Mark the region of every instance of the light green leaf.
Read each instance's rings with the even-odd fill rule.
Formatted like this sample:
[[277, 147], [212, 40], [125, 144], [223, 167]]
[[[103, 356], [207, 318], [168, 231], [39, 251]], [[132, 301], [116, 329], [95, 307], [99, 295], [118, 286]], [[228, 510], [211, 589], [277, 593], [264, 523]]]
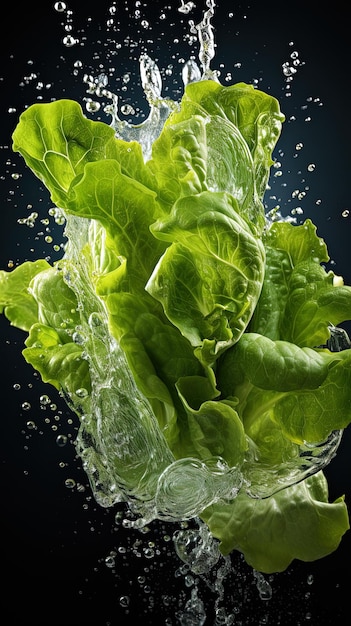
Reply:
[[343, 535], [349, 528], [347, 508], [343, 497], [332, 503], [328, 503], [328, 489], [326, 480], [323, 474], [319, 473], [298, 484], [283, 490], [271, 497], [261, 500], [252, 499], [242, 492], [231, 503], [217, 503], [202, 512], [201, 516], [209, 526], [212, 534], [220, 540], [220, 548], [223, 554], [228, 554], [235, 549], [243, 553], [247, 563], [259, 572], [270, 573], [284, 571], [294, 559], [309, 562], [325, 557], [338, 547]]
[[196, 194], [206, 189], [205, 183], [207, 164], [207, 153], [205, 120], [200, 116], [194, 116], [174, 124], [169, 123], [165, 126], [159, 137], [152, 146], [152, 159], [146, 164], [158, 182], [158, 193], [166, 207], [170, 208], [179, 197]]
[[[276, 99], [250, 85], [239, 83], [226, 87], [214, 81], [198, 81], [186, 86], [179, 113], [174, 113], [167, 123], [173, 123], [195, 115], [209, 116], [223, 119], [227, 124], [221, 125], [217, 122], [209, 127], [207, 166], [213, 174], [209, 177], [217, 182], [224, 177], [220, 174], [223, 161], [223, 148], [226, 156], [230, 143], [237, 146], [238, 163], [244, 155], [243, 164], [251, 165], [247, 171], [247, 181], [251, 181], [252, 172], [254, 176], [254, 188], [250, 184], [246, 185], [247, 190], [251, 189], [251, 198], [244, 194], [246, 210], [249, 219], [260, 229], [264, 226], [264, 213], [260, 202], [265, 194], [272, 161], [272, 153], [280, 134], [284, 118]], [[241, 166], [225, 156], [224, 160], [231, 164], [233, 181], [230, 185], [241, 186], [236, 178]], [[250, 162], [243, 151], [244, 143], [251, 156]], [[222, 186], [218, 190], [229, 189]], [[237, 193], [232, 194], [239, 199]]]
[[[254, 439], [258, 449], [264, 444], [265, 422], [267, 416], [280, 427], [283, 435], [289, 440], [298, 444], [306, 442], [315, 443], [325, 441], [331, 432], [345, 428], [351, 422], [351, 406], [349, 402], [349, 391], [351, 384], [351, 349], [331, 354], [328, 350], [316, 351], [309, 349], [301, 349], [294, 345], [279, 341], [275, 342], [257, 335], [248, 333], [221, 358], [217, 372], [218, 383], [224, 397], [236, 397], [238, 401], [237, 410], [244, 424], [247, 434]], [[272, 458], [276, 457], [272, 438]], [[261, 423], [264, 428], [261, 434]]]
[[333, 272], [327, 272], [321, 264], [329, 259], [325, 243], [316, 233], [316, 227], [309, 219], [301, 225], [297, 226], [287, 222], [275, 222], [270, 226], [264, 239], [266, 254], [265, 275], [261, 295], [249, 327], [250, 331], [264, 335], [274, 340], [285, 340], [300, 346], [317, 347], [326, 343], [330, 335], [330, 326], [339, 324], [351, 318], [351, 288], [347, 286], [335, 286]]
[[82, 403], [84, 398], [91, 390], [91, 384], [88, 361], [83, 356], [83, 347], [73, 341], [62, 344], [59, 335], [49, 326], [42, 324], [34, 324], [25, 342], [26, 347], [23, 351], [23, 355], [26, 361], [32, 365], [40, 374], [43, 382], [51, 384], [59, 390], [64, 390], [65, 394], [71, 399], [72, 403]]
[[205, 192], [199, 195], [180, 199], [174, 206], [169, 217], [161, 220], [151, 227], [156, 236], [172, 242], [156, 266], [146, 286], [147, 291], [161, 303], [168, 318], [194, 346], [201, 346], [205, 339], [215, 340], [212, 356], [212, 361], [222, 351], [237, 341], [244, 331], [252, 315], [260, 293], [264, 269], [264, 251], [259, 238], [254, 236], [247, 224], [236, 211], [237, 203], [229, 194]]
[[67, 193], [75, 177], [83, 174], [86, 163], [113, 159], [120, 163], [122, 171], [126, 176], [139, 181], [147, 186], [153, 180], [144, 165], [141, 147], [137, 142], [127, 142], [116, 139], [114, 129], [105, 123], [89, 120], [83, 114], [81, 106], [75, 101], [64, 99], [49, 103], [34, 104], [21, 114], [19, 122], [13, 134], [13, 150], [21, 153], [26, 163], [50, 191], [52, 202], [65, 210], [67, 201]]
[[158, 210], [155, 199], [155, 193], [151, 191], [141, 183], [123, 174], [120, 164], [113, 159], [86, 164], [84, 175], [72, 186], [67, 205], [67, 211], [83, 217], [97, 220], [103, 225], [107, 232], [109, 240], [114, 247], [116, 254], [126, 260], [126, 271], [121, 275], [127, 283], [116, 288], [134, 292], [142, 290], [154, 266], [165, 247], [160, 241], [155, 240], [150, 232], [149, 227], [157, 215]]
[[35, 275], [44, 271], [51, 266], [44, 259], [33, 262], [27, 261], [11, 271], [0, 270], [0, 312], [5, 314], [5, 315], [12, 325], [25, 331], [29, 331], [31, 325], [38, 321], [38, 305], [35, 299], [29, 290], [29, 286], [31, 281]]
[[[207, 461], [213, 457], [220, 457], [231, 467], [236, 466], [240, 467], [244, 459], [244, 454], [248, 446], [246, 435], [241, 421], [235, 409], [228, 403], [210, 399], [219, 395], [218, 391], [213, 388], [209, 380], [199, 377], [180, 378], [176, 386], [188, 417], [189, 439], [187, 446], [183, 451], [182, 456], [193, 456]], [[201, 389], [203, 398], [210, 398], [202, 402], [198, 407]]]

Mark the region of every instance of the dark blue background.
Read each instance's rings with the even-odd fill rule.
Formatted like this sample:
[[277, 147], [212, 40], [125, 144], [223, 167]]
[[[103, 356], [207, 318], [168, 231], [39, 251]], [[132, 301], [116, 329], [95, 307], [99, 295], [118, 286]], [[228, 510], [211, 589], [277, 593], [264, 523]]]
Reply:
[[[180, 564], [171, 547], [165, 557], [164, 529], [155, 524], [148, 536], [134, 535], [114, 523], [114, 511], [105, 511], [93, 501], [73, 444], [77, 423], [53, 389], [41, 384], [20, 356], [25, 336], [0, 318], [2, 414], [0, 424], [2, 487], [2, 611], [6, 610], [6, 624], [13, 626], [55, 626], [147, 624], [177, 624], [176, 610], [190, 595], [190, 589], [175, 574]], [[294, 205], [303, 207], [302, 219], [310, 216], [328, 245], [332, 268], [351, 285], [351, 218], [342, 217], [342, 212], [351, 207], [350, 176], [349, 66], [348, 25], [343, 3], [335, 2], [323, 11], [318, 3], [297, 1], [271, 4], [262, 2], [238, 3], [219, 2], [213, 22], [217, 47], [213, 69], [223, 65], [221, 83], [230, 70], [233, 82], [257, 80], [258, 87], [277, 97], [287, 118], [275, 155], [282, 165], [283, 176], [274, 178], [266, 201], [270, 208], [278, 203], [286, 216]], [[66, 98], [82, 99], [86, 93], [81, 81], [72, 75], [73, 60], [80, 57], [96, 73], [106, 51], [103, 44], [89, 45], [89, 40], [103, 41], [110, 3], [69, 3], [76, 31], [86, 28], [87, 16], [91, 16], [85, 45], [68, 50], [62, 44], [64, 16], [54, 11], [52, 3], [9, 5], [7, 16], [2, 17], [1, 57], [0, 194], [1, 225], [0, 268], [6, 270], [11, 259], [15, 264], [44, 255], [53, 260], [59, 255], [45, 242], [47, 210], [52, 206], [46, 191], [11, 150], [11, 135], [21, 111], [37, 99]], [[243, 586], [234, 576], [227, 588], [228, 606], [240, 606], [237, 623], [257, 625], [266, 615], [265, 625], [346, 624], [349, 583], [345, 570], [349, 565], [351, 542], [347, 532], [337, 552], [313, 564], [294, 563], [288, 571], [272, 580], [273, 598], [268, 602], [260, 601], [250, 570], [241, 565], [246, 582]], [[327, 469], [331, 500], [345, 493], [348, 506], [351, 502], [351, 436], [346, 430], [338, 455]], [[153, 2], [147, 16], [155, 18], [155, 44], [149, 43], [149, 52], [162, 68], [173, 62], [175, 78], [180, 67], [172, 58], [173, 48], [156, 19], [167, 2]], [[287, 97], [282, 65], [296, 49], [302, 62], [291, 84], [292, 97]], [[126, 46], [113, 60], [118, 77], [126, 71], [139, 71]], [[132, 544], [139, 538], [144, 546], [153, 539], [162, 553], [150, 562]], [[120, 551], [115, 571], [108, 569], [103, 561], [116, 546], [126, 546], [126, 558]], [[208, 626], [214, 624], [212, 594], [203, 584], [200, 591], [208, 606]], [[40, 213], [34, 230], [16, 222], [33, 211]], [[39, 395], [47, 393], [58, 410], [40, 408]], [[291, 191], [308, 187], [306, 197], [298, 202], [291, 198]], [[57, 434], [67, 434], [70, 442], [62, 449], [56, 443]], [[130, 595], [129, 613], [118, 604], [121, 595]], [[50, 219], [50, 234], [60, 238], [60, 229]], [[126, 94], [126, 98], [142, 98], [137, 88]], [[168, 608], [161, 599], [166, 593], [173, 598]], [[77, 486], [70, 490], [64, 482], [73, 477]], [[306, 172], [308, 163], [317, 164], [313, 175]], [[297, 142], [305, 143], [300, 154], [294, 150]], [[143, 576], [152, 589], [150, 594], [139, 577]], [[24, 411], [22, 402], [29, 401], [32, 409]], [[201, 15], [203, 7], [198, 4], [194, 17]], [[28, 428], [27, 421], [35, 422], [35, 430]], [[319, 97], [322, 107], [313, 101]], [[312, 574], [313, 584], [306, 583]], [[231, 9], [235, 17], [227, 18]], [[172, 38], [178, 33], [173, 26]]]

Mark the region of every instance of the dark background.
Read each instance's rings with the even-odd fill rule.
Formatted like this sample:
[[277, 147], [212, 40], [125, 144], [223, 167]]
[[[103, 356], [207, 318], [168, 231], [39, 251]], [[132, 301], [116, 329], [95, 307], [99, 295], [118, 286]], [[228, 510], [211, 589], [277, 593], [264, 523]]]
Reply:
[[[102, 509], [94, 502], [73, 446], [77, 425], [76, 419], [52, 388], [42, 384], [21, 356], [24, 334], [11, 327], [1, 315], [0, 328], [2, 414], [0, 423], [1, 467], [2, 608], [3, 622], [11, 626], [74, 626], [82, 625], [111, 626], [135, 623], [175, 625], [181, 623], [177, 616], [194, 588], [180, 571], [181, 564], [167, 535], [171, 536], [174, 528], [155, 523], [145, 535], [124, 528], [116, 512]], [[48, 213], [52, 205], [47, 193], [11, 148], [11, 134], [23, 109], [34, 102], [67, 97], [83, 102], [87, 95], [83, 74], [106, 72], [110, 77], [109, 88], [122, 96], [122, 102], [139, 106], [144, 116], [148, 109], [138, 81], [138, 56], [144, 50], [158, 62], [164, 78], [164, 95], [177, 97], [181, 91], [181, 59], [197, 53], [197, 45], [189, 46], [187, 19], [198, 22], [204, 8], [199, 1], [194, 12], [184, 16], [177, 11], [182, 2], [131, 2], [66, 3], [72, 14], [56, 11], [52, 2], [7, 4], [1, 19], [0, 178], [0, 269], [43, 256], [53, 261], [63, 253], [53, 245], [64, 241], [61, 228]], [[348, 23], [343, 3], [335, 2], [322, 11], [320, 3], [295, 1], [278, 4], [261, 2], [241, 3], [219, 2], [213, 22], [217, 51], [211, 68], [221, 70], [220, 80], [224, 85], [244, 80], [277, 97], [287, 118], [274, 157], [282, 165], [272, 169], [271, 187], [266, 194], [267, 210], [279, 205], [283, 215], [296, 212], [298, 222], [310, 216], [328, 245], [331, 268], [351, 285], [350, 249], [351, 219], [345, 212], [350, 208], [350, 140], [349, 103], [350, 61]], [[351, 553], [351, 538], [347, 532], [337, 552], [312, 564], [294, 563], [286, 573], [270, 578], [273, 594], [271, 601], [260, 600], [252, 573], [237, 557], [233, 557], [233, 572], [225, 581], [225, 604], [238, 625], [346, 624], [350, 585], [347, 571]], [[351, 505], [351, 435], [347, 429], [337, 455], [326, 470], [332, 500], [344, 494]], [[199, 581], [199, 594], [207, 606], [206, 626], [215, 625], [215, 595], [203, 581]], [[300, 63], [289, 83], [283, 72], [283, 63], [293, 64], [292, 52]], [[32, 228], [17, 222], [34, 212], [39, 213]], [[71, 32], [80, 42], [68, 49], [62, 38]], [[62, 447], [57, 442], [58, 435], [68, 438]], [[48, 405], [39, 399], [44, 395], [50, 396]], [[123, 82], [122, 76], [129, 72], [130, 82]], [[140, 24], [146, 18], [150, 28]], [[148, 559], [150, 549], [157, 553]], [[114, 25], [105, 26], [114, 17]]]

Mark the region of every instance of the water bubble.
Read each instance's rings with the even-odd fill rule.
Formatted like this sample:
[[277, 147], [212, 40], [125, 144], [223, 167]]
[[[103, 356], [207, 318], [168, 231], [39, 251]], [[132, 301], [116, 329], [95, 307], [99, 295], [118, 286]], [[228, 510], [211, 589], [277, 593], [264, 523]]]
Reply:
[[121, 106], [120, 111], [125, 115], [133, 115], [135, 114], [135, 110], [132, 105], [128, 104], [126, 104]]
[[21, 404], [23, 410], [27, 411], [31, 409], [31, 404], [27, 401], [26, 401], [22, 403], [22, 406]]
[[56, 2], [54, 5], [54, 9], [58, 12], [64, 12], [66, 9], [66, 4], [63, 2]]
[[101, 107], [101, 106], [99, 102], [88, 99], [86, 102], [86, 110], [90, 113], [95, 113], [99, 111]]
[[315, 170], [316, 166], [314, 163], [312, 163], [307, 166], [307, 170], [311, 172]]
[[40, 402], [40, 404], [45, 406], [51, 403], [51, 400], [49, 396], [45, 394], [43, 395], [41, 395], [39, 400]]
[[155, 554], [155, 550], [154, 549], [150, 547], [145, 547], [143, 551], [144, 555], [147, 559], [151, 559], [154, 558]]
[[66, 444], [68, 440], [67, 436], [63, 435], [58, 435], [56, 439], [56, 444], [60, 447], [64, 447]]
[[89, 393], [87, 389], [82, 387], [83, 388], [78, 388], [75, 393], [79, 398], [83, 398], [87, 397]]
[[119, 603], [121, 607], [126, 608], [129, 606], [130, 602], [130, 597], [126, 595], [124, 595], [119, 598]]
[[283, 62], [282, 68], [284, 76], [289, 77], [290, 77], [295, 74], [297, 70], [291, 65], [287, 62], [285, 62], [284, 64]]
[[344, 209], [346, 210], [343, 210], [341, 214], [343, 218], [349, 217], [350, 213], [350, 210], [348, 209]]
[[73, 489], [76, 485], [76, 483], [74, 479], [72, 478], [67, 478], [65, 481], [65, 486], [70, 489]]
[[115, 559], [113, 555], [110, 555], [105, 558], [105, 565], [110, 569], [115, 567]]
[[63, 38], [63, 44], [67, 47], [72, 47], [78, 43], [78, 39], [77, 39], [71, 35], [68, 35]]

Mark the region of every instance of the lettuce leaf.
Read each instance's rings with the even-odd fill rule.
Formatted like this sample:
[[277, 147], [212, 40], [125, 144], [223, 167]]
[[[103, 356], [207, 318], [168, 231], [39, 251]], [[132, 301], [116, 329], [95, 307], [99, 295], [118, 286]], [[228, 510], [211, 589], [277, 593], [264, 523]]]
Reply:
[[27, 262], [9, 272], [0, 270], [0, 309], [13, 324], [27, 333], [23, 356], [39, 372], [43, 380], [58, 389], [81, 422], [76, 444], [98, 502], [107, 507], [121, 500], [128, 501], [143, 523], [158, 517], [171, 520], [197, 516], [205, 520], [224, 553], [239, 549], [252, 566], [263, 572], [283, 571], [293, 559], [314, 560], [335, 550], [350, 525], [343, 496], [330, 504], [323, 468], [335, 454], [343, 431], [351, 421], [351, 350], [347, 341], [342, 351], [330, 351], [334, 328], [351, 317], [351, 287], [339, 283], [322, 265], [329, 260], [327, 248], [310, 219], [298, 226], [284, 221], [267, 222], [263, 200], [284, 116], [276, 99], [244, 83], [225, 87], [212, 80], [188, 84], [181, 102], [168, 117], [146, 161], [140, 143], [119, 139], [110, 125], [86, 119], [79, 104], [69, 100], [31, 105], [21, 116], [13, 135], [13, 147], [48, 189], [53, 202], [65, 213], [67, 243], [63, 258], [51, 267], [45, 260]]

